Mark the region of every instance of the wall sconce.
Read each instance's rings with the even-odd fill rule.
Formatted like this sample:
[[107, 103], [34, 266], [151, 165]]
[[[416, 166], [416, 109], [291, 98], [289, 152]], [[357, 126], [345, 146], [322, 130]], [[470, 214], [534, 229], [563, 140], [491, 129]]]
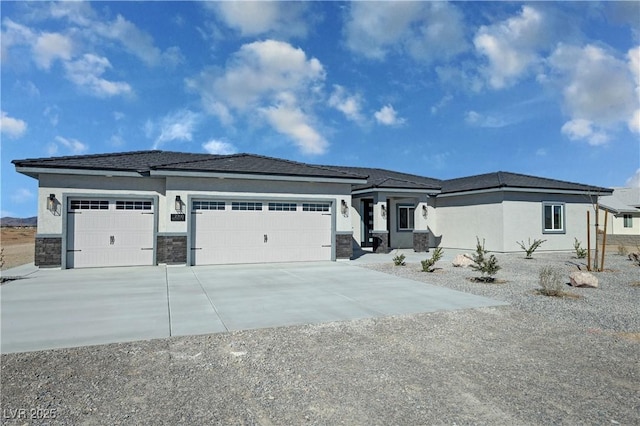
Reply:
[[387, 214], [387, 210], [385, 205], [383, 205], [385, 204], [381, 205], [381, 216], [384, 218], [386, 218]]
[[341, 212], [344, 217], [348, 217], [349, 211], [348, 205], [347, 204], [345, 200], [343, 200], [345, 199], [341, 200]]
[[52, 212], [56, 210], [56, 205], [55, 194], [50, 194], [48, 198], [47, 199], [47, 210], [51, 211]]
[[428, 214], [428, 210], [426, 205], [422, 205], [422, 215], [424, 219], [427, 219]]
[[182, 212], [182, 203], [180, 195], [176, 195], [175, 200], [175, 210], [178, 212]]

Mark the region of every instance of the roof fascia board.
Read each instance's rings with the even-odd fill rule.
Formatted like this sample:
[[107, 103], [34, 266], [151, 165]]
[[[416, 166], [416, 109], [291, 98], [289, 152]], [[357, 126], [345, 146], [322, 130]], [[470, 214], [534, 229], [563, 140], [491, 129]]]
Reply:
[[151, 170], [151, 176], [160, 177], [202, 177], [209, 178], [232, 179], [263, 180], [286, 181], [298, 181], [324, 183], [334, 183], [357, 184], [366, 183], [366, 179], [348, 178], [343, 178], [300, 176], [274, 175], [267, 174], [233, 173], [207, 172], [175, 171], [167, 171]]
[[16, 167], [17, 172], [29, 175], [50, 174], [58, 174], [62, 175], [66, 174], [77, 175], [104, 176], [140, 177], [146, 176], [143, 173], [126, 171], [107, 170], [97, 169], [82, 169], [60, 168], [25, 167]]
[[444, 193], [437, 195], [440, 197], [449, 197], [463, 195], [468, 195], [498, 192], [502, 191], [505, 192], [514, 192], [537, 193], [544, 193], [548, 194], [552, 193], [556, 194], [579, 195], [600, 195], [592, 193], [588, 190], [567, 190], [544, 188], [538, 188], [540, 189], [533, 188], [511, 187], [503, 187], [499, 188], [492, 188], [476, 190], [468, 190], [450, 193]]
[[413, 193], [413, 194], [417, 193], [422, 194], [435, 195], [440, 194], [440, 190], [422, 189], [396, 188], [369, 188], [353, 191], [352, 190], [352, 195], [358, 195], [372, 193]]

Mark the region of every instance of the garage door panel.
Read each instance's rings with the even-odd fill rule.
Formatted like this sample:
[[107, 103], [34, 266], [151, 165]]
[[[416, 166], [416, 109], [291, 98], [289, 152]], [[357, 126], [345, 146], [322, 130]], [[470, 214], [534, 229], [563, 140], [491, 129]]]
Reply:
[[[222, 264], [328, 260], [332, 257], [332, 217], [330, 213], [319, 211], [302, 211], [302, 202], [275, 203], [273, 207], [267, 202], [262, 201], [237, 203], [217, 201], [212, 203], [225, 204], [225, 210], [201, 210], [194, 207], [207, 203], [196, 201], [192, 206], [192, 264]], [[232, 210], [232, 204], [262, 205], [262, 210]], [[277, 204], [278, 211], [272, 208]]]
[[[151, 201], [139, 200], [134, 201], [98, 200], [70, 200], [68, 213], [67, 246], [67, 267], [73, 268], [111, 266], [153, 265], [154, 261], [154, 230], [155, 218]], [[85, 208], [97, 205], [101, 203], [99, 209]], [[118, 208], [127, 205], [132, 208]]]

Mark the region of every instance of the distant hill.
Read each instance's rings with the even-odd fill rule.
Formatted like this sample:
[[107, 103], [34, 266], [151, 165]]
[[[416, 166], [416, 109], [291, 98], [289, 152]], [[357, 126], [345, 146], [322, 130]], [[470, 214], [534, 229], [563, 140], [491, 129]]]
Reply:
[[18, 226], [29, 227], [33, 227], [37, 226], [37, 217], [22, 218], [4, 217], [0, 219], [0, 226], [5, 227], [14, 227]]

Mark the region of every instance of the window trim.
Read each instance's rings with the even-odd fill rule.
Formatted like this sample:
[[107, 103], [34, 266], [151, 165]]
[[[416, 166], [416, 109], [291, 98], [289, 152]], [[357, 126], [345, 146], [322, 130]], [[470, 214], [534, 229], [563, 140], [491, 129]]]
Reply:
[[[411, 204], [397, 204], [396, 207], [396, 230], [399, 232], [411, 232], [415, 230], [415, 205]], [[400, 223], [401, 219], [401, 210], [406, 209], [408, 210], [407, 214], [408, 226], [410, 226], [406, 228], [402, 228]]]
[[633, 228], [633, 215], [631, 214], [623, 214], [623, 228], [624, 228], [628, 229]]
[[[542, 202], [542, 234], [566, 234], [566, 213], [565, 202], [560, 202], [551, 201], [547, 202]], [[546, 229], [546, 208], [551, 206], [552, 220], [552, 227], [553, 225], [553, 215], [554, 207], [560, 207], [560, 228], [556, 228]]]

